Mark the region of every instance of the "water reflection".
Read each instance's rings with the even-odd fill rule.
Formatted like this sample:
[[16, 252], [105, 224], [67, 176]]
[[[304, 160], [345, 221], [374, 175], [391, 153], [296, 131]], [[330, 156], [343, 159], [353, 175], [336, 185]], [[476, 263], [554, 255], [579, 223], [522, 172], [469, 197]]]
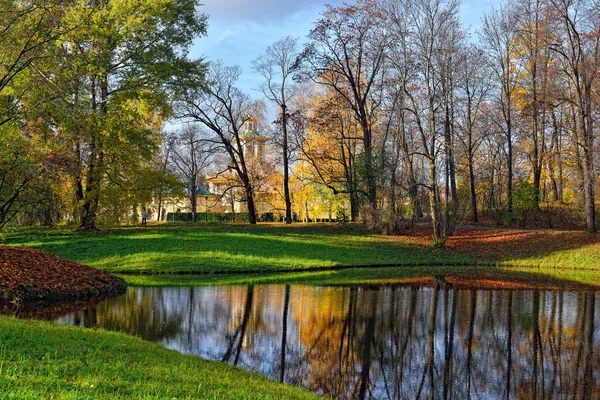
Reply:
[[131, 333], [182, 352], [225, 361], [288, 383], [298, 384], [315, 392], [339, 398], [376, 398], [380, 399], [423, 398], [458, 399], [478, 398], [485, 399], [537, 398], [542, 399], [583, 399], [600, 398], [600, 352], [594, 350], [600, 343], [599, 333], [595, 329], [599, 314], [595, 292], [461, 290], [444, 287], [329, 287], [274, 285], [252, 286], [189, 288], [129, 288], [125, 295], [59, 318], [60, 322], [92, 327], [97, 326]]

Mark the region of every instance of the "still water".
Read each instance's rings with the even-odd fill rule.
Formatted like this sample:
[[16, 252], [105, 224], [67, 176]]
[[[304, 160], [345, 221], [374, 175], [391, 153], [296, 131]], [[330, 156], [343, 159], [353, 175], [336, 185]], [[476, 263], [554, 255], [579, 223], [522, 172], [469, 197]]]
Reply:
[[58, 318], [61, 323], [124, 331], [184, 353], [222, 361], [335, 398], [415, 399], [420, 398], [465, 399], [473, 398], [488, 399], [541, 398], [545, 399], [600, 398], [600, 329], [596, 329], [600, 316], [596, 292], [584, 292], [521, 290], [464, 290], [436, 287], [378, 286], [360, 287], [327, 287], [292, 285], [261, 285], [182, 288], [129, 288], [125, 295]]

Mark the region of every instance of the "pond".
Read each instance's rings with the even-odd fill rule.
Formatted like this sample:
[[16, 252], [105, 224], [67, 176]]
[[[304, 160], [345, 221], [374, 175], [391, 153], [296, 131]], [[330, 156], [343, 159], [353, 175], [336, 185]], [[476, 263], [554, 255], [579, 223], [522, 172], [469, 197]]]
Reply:
[[122, 296], [57, 318], [60, 323], [124, 331], [184, 353], [222, 361], [325, 395], [341, 398], [374, 398], [379, 399], [414, 398], [491, 399], [532, 398], [600, 398], [600, 349], [598, 297], [594, 291], [530, 290], [462, 290], [437, 286], [409, 286], [327, 287], [296, 285], [236, 286], [175, 288], [131, 288]]

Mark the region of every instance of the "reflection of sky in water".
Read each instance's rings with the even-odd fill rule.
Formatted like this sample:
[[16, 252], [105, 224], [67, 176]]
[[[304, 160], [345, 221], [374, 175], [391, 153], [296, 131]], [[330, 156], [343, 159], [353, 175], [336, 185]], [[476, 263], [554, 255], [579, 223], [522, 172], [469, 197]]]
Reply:
[[[299, 384], [318, 393], [354, 399], [362, 394], [376, 398], [403, 398], [428, 397], [433, 387], [435, 397], [444, 397], [445, 390], [453, 398], [505, 398], [509, 382], [511, 397], [571, 397], [575, 391], [597, 394], [600, 369], [600, 352], [593, 352], [600, 341], [597, 325], [600, 312], [595, 293], [548, 291], [478, 291], [403, 287], [363, 288], [298, 286], [289, 287], [289, 296], [284, 374], [286, 382]], [[278, 379], [280, 375], [286, 287], [282, 285], [262, 285], [253, 287], [131, 288], [123, 296], [60, 318], [58, 322], [125, 331], [163, 344], [180, 352], [228, 362]], [[510, 348], [511, 380], [507, 381], [507, 366]]]

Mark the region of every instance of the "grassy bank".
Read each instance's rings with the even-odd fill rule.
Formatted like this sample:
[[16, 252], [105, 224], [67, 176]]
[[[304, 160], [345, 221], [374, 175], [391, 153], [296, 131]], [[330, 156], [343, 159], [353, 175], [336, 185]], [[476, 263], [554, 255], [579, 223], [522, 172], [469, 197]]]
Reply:
[[550, 232], [459, 230], [456, 236], [450, 237], [444, 249], [431, 248], [426, 230], [418, 231], [410, 236], [385, 236], [369, 234], [359, 225], [296, 224], [291, 226], [268, 224], [254, 226], [225, 224], [217, 225], [189, 224], [118, 228], [95, 234], [85, 234], [73, 230], [44, 228], [22, 229], [7, 233], [4, 244], [30, 247], [43, 250], [108, 271], [122, 273], [233, 273], [313, 270], [323, 268], [353, 266], [437, 266], [505, 266], [570, 269], [600, 270], [600, 236], [571, 231]]
[[279, 399], [283, 398], [298, 399], [316, 398], [312, 394], [268, 380], [257, 375], [217, 362], [207, 361], [195, 356], [188, 356], [166, 349], [160, 345], [147, 342], [124, 334], [70, 327], [40, 321], [22, 320], [0, 316], [0, 398], [5, 399], [153, 399]]
[[340, 270], [316, 271], [305, 271], [269, 274], [203, 275], [123, 275], [130, 286], [153, 287], [174, 287], [277, 284], [297, 284], [330, 286], [371, 285], [430, 285], [442, 281], [451, 286], [463, 288], [486, 289], [534, 289], [600, 290], [600, 271], [519, 267], [487, 267], [473, 266], [451, 267], [437, 267], [396, 267], [352, 268]]

